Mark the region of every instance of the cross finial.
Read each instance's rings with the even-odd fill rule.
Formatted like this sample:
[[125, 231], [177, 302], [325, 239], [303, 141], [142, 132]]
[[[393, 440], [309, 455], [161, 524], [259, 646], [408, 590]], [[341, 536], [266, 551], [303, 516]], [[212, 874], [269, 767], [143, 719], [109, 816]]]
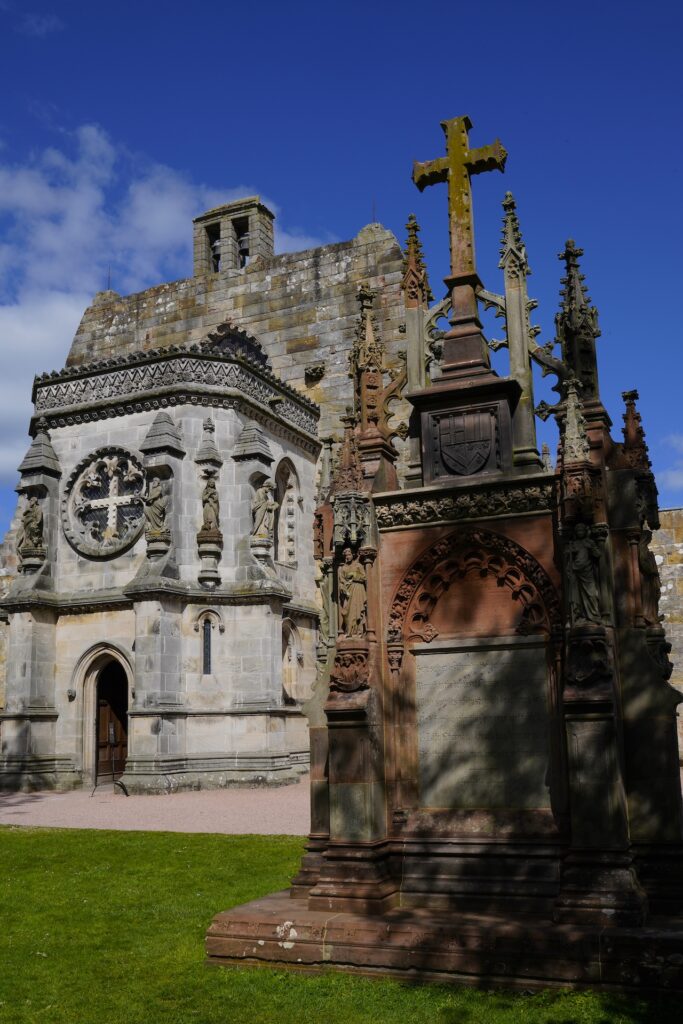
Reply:
[[446, 137], [446, 156], [426, 162], [413, 164], [413, 181], [421, 191], [433, 184], [447, 181], [449, 198], [449, 222], [451, 257], [451, 277], [476, 274], [476, 267], [474, 244], [472, 200], [470, 179], [472, 175], [496, 169], [503, 171], [508, 154], [498, 139], [490, 145], [473, 149], [469, 147], [468, 132], [473, 126], [468, 116], [462, 116], [440, 123]]

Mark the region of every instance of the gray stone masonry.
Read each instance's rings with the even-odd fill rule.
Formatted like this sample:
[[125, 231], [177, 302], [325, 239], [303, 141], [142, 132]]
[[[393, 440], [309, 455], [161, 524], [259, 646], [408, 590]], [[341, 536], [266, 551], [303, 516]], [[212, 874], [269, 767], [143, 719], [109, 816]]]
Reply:
[[[659, 567], [661, 582], [660, 611], [663, 615], [667, 638], [672, 645], [670, 658], [673, 663], [673, 672], [670, 682], [683, 693], [683, 508], [660, 510], [660, 529], [654, 532], [651, 547]], [[679, 751], [683, 757], [683, 719], [679, 710], [678, 726], [679, 738]]]
[[[402, 251], [394, 235], [377, 223], [364, 227], [353, 240], [297, 253], [289, 253], [251, 262], [245, 269], [208, 273], [156, 287], [124, 298], [110, 292], [100, 293], [84, 314], [67, 359], [67, 366], [75, 367], [101, 359], [124, 356], [134, 352], [200, 341], [216, 325], [229, 321], [256, 337], [269, 357], [275, 374], [321, 405], [320, 437], [339, 433], [339, 418], [352, 402], [351, 380], [348, 375], [348, 356], [358, 321], [357, 289], [362, 282], [377, 291], [377, 314], [381, 337], [387, 348], [387, 367], [399, 366], [398, 352], [406, 349], [404, 302], [401, 290]], [[322, 378], [306, 386], [306, 367], [323, 362], [326, 369]], [[393, 406], [397, 421], [407, 418], [407, 403]]]

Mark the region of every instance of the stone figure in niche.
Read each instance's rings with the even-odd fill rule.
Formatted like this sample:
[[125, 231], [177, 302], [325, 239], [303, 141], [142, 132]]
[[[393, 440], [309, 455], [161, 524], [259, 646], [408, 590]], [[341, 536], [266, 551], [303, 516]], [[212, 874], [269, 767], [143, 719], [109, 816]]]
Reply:
[[43, 515], [37, 495], [32, 495], [28, 500], [22, 514], [22, 519], [17, 538], [17, 549], [20, 553], [23, 548], [43, 548]]
[[354, 556], [351, 548], [346, 548], [343, 553], [344, 561], [338, 571], [338, 589], [341, 632], [347, 638], [365, 638], [367, 631], [367, 599], [366, 595], [367, 581], [365, 569]]
[[661, 582], [657, 563], [654, 555], [649, 546], [652, 539], [652, 531], [643, 529], [638, 545], [638, 560], [641, 576], [642, 614], [648, 624], [655, 624], [660, 621], [659, 610], [659, 602], [661, 594]]
[[154, 476], [148, 487], [147, 494], [141, 497], [144, 505], [145, 525], [145, 531], [146, 535], [163, 533], [166, 528], [166, 518], [168, 509], [169, 499], [164, 493], [160, 477]]
[[201, 498], [202, 504], [202, 531], [211, 532], [216, 532], [220, 530], [219, 521], [219, 499], [215, 479], [213, 475], [209, 475], [206, 480], [205, 486], [203, 490]]
[[579, 522], [574, 529], [574, 537], [567, 545], [568, 561], [567, 565], [569, 589], [569, 603], [572, 624], [584, 622], [599, 624], [601, 620], [599, 601], [599, 566], [600, 552], [597, 545], [590, 535], [587, 526]]
[[274, 499], [275, 486], [273, 480], [265, 479], [256, 491], [251, 503], [252, 519], [252, 538], [272, 543], [275, 517], [278, 504]]

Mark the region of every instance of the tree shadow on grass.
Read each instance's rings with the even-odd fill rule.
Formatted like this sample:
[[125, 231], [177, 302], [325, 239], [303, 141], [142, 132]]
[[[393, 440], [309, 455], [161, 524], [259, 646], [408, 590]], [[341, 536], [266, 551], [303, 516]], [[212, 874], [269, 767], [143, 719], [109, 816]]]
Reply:
[[[592, 991], [573, 992], [568, 990], [524, 994], [493, 991], [487, 994], [491, 1000], [489, 1022], [528, 1022], [532, 1024], [638, 1024], [678, 1024], [683, 1018], [683, 997], [655, 994], [648, 996], [623, 993], [603, 993]], [[437, 1020], [438, 1024], [468, 1024], [482, 1019], [479, 1014], [465, 1007], [451, 1008], [440, 1008]], [[571, 1006], [572, 1001], [579, 1005]]]

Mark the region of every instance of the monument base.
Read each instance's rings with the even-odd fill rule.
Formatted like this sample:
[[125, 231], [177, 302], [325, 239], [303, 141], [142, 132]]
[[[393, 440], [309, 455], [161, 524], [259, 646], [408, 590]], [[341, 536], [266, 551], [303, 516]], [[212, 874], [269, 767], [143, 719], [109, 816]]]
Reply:
[[396, 908], [375, 916], [308, 910], [301, 900], [292, 900], [286, 890], [216, 915], [205, 938], [209, 964], [233, 967], [267, 967], [315, 972], [331, 969], [359, 974], [472, 985], [490, 985], [528, 989], [551, 987], [683, 991], [683, 924], [664, 918], [651, 919], [646, 927], [633, 928], [562, 924], [543, 919], [466, 913], [443, 913], [417, 908]]

